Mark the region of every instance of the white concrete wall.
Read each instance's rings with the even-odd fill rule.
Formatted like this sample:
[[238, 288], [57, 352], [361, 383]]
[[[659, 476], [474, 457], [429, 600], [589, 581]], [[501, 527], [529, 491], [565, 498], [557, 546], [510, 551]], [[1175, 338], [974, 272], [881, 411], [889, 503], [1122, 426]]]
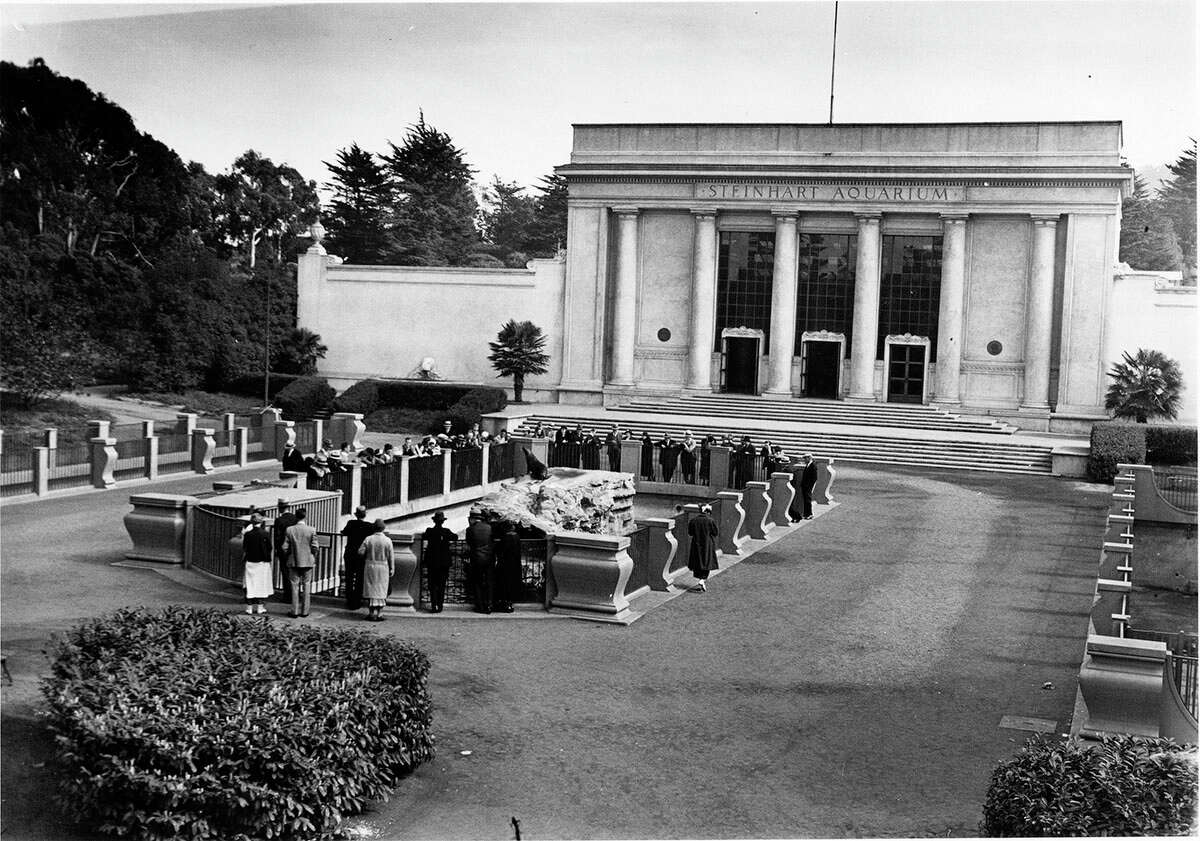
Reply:
[[304, 254], [300, 256], [298, 324], [319, 334], [330, 350], [317, 368], [339, 390], [365, 378], [403, 378], [412, 374], [425, 356], [436, 359], [435, 371], [447, 380], [501, 386], [511, 390], [511, 378], [500, 379], [488, 360], [489, 344], [507, 320], [529, 320], [542, 328], [550, 360], [548, 374], [525, 379], [526, 400], [553, 400], [562, 373], [564, 260], [532, 260], [527, 269], [490, 269], [331, 265], [326, 255]]
[[1140, 272], [1126, 269], [1114, 275], [1111, 300], [1113, 317], [1110, 321], [1106, 348], [1107, 370], [1121, 360], [1123, 351], [1134, 355], [1139, 348], [1160, 351], [1178, 362], [1183, 373], [1184, 389], [1179, 421], [1194, 424], [1200, 416], [1197, 405], [1200, 394], [1196, 379], [1200, 376], [1200, 356], [1197, 345], [1198, 316], [1196, 287], [1182, 287], [1173, 282], [1179, 273]]

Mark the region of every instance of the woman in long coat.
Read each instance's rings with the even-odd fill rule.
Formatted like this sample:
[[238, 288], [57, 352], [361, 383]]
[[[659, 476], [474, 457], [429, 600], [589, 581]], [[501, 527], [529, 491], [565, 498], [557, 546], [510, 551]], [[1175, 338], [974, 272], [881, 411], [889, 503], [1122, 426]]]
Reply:
[[384, 532], [386, 527], [385, 522], [378, 518], [375, 522], [375, 532], [363, 542], [358, 552], [364, 561], [363, 590], [363, 600], [369, 609], [367, 621], [382, 621], [382, 609], [385, 604], [391, 578], [394, 572], [394, 561], [392, 543]]
[[641, 474], [643, 479], [649, 481], [653, 481], [654, 477], [654, 444], [650, 436], [648, 431], [642, 433], [641, 442]]
[[694, 484], [698, 445], [690, 430], [685, 431], [684, 438], [680, 445], [680, 465], [684, 483], [689, 484]]
[[711, 571], [719, 568], [716, 556], [718, 528], [710, 516], [712, 509], [710, 505], [703, 505], [698, 516], [689, 521], [688, 530], [690, 549], [688, 563], [688, 568], [698, 581], [699, 589], [704, 592], [707, 588], [706, 581]]

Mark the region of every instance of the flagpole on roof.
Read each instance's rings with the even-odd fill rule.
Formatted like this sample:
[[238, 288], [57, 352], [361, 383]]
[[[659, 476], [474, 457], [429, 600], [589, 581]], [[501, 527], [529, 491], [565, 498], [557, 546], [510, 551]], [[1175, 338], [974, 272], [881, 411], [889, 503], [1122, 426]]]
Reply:
[[836, 66], [836, 40], [837, 34], [838, 2], [835, 0], [835, 11], [833, 27], [833, 42], [831, 60], [830, 104], [829, 119], [829, 124], [832, 125], [834, 121], [834, 77]]

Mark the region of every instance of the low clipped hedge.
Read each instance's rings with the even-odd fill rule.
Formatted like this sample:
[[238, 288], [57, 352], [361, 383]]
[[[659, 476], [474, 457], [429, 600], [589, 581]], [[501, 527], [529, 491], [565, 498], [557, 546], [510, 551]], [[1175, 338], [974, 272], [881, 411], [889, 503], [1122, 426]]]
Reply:
[[313, 377], [304, 377], [294, 381], [276, 395], [275, 404], [285, 417], [293, 420], [308, 419], [330, 408], [336, 392], [323, 378]]
[[[263, 393], [263, 374], [237, 376], [232, 378], [224, 384], [224, 389], [230, 393], [244, 396], [261, 397]], [[268, 385], [268, 397], [273, 398], [286, 387], [302, 377], [302, 375], [277, 373], [271, 373]]]
[[1090, 746], [1075, 741], [1053, 742], [1039, 736], [1031, 739], [1017, 756], [998, 765], [991, 778], [979, 833], [988, 837], [1103, 836], [1178, 836], [1189, 834], [1196, 815], [1197, 773], [1195, 748], [1184, 748], [1167, 739], [1112, 736]]
[[275, 625], [263, 619], [173, 605], [155, 612], [131, 608], [84, 623], [56, 641], [51, 675], [43, 683], [49, 725], [56, 739], [62, 804], [77, 818], [106, 833], [141, 839], [332, 839], [345, 818], [386, 797], [409, 771], [434, 756], [426, 656], [411, 644], [364, 632]]
[[[447, 409], [465, 397], [468, 393], [482, 387], [470, 385], [415, 380], [413, 381], [378, 381], [379, 407], [391, 407], [413, 409]], [[502, 389], [491, 389], [502, 394]]]
[[380, 407], [379, 390], [379, 382], [372, 380], [362, 380], [351, 386], [333, 400], [334, 411], [367, 415], [375, 411]]
[[1090, 437], [1090, 450], [1088, 462], [1088, 475], [1092, 482], [1111, 483], [1116, 473], [1119, 464], [1146, 464], [1146, 441], [1144, 425], [1122, 422], [1104, 422], [1093, 424]]
[[1185, 465], [1194, 466], [1197, 462], [1197, 428], [1193, 426], [1163, 425], [1145, 425], [1146, 459], [1148, 464], [1159, 465]]

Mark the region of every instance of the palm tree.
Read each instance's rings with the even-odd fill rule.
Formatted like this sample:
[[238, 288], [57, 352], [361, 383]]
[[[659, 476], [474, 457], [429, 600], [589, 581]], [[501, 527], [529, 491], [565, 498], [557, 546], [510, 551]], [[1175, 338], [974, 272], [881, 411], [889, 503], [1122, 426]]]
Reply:
[[1182, 385], [1182, 376], [1177, 362], [1154, 350], [1139, 349], [1134, 357], [1127, 352], [1123, 352], [1123, 362], [1114, 365], [1108, 376], [1115, 380], [1108, 388], [1105, 407], [1114, 410], [1114, 417], [1134, 418], [1138, 423], [1146, 423], [1148, 418], [1161, 417], [1172, 419], [1177, 416]]
[[284, 343], [283, 354], [295, 372], [304, 375], [316, 374], [317, 360], [325, 357], [328, 349], [322, 342], [320, 335], [313, 332], [306, 328], [300, 327], [292, 330]]
[[511, 319], [499, 331], [496, 342], [488, 342], [492, 352], [488, 358], [501, 376], [513, 376], [514, 402], [521, 403], [525, 375], [537, 375], [546, 373], [549, 356], [543, 350], [546, 339], [540, 328], [529, 321], [517, 322]]

